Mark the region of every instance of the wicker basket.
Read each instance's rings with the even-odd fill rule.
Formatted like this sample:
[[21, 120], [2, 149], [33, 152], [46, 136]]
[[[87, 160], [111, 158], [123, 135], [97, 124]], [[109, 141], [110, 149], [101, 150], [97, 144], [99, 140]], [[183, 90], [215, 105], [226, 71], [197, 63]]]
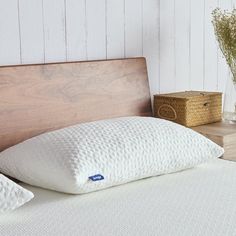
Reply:
[[186, 91], [188, 92], [170, 93], [171, 94], [154, 95], [154, 116], [160, 118], [167, 119], [186, 126], [190, 127], [216, 122], [221, 120], [222, 114], [221, 115], [222, 109], [222, 93], [215, 92]]

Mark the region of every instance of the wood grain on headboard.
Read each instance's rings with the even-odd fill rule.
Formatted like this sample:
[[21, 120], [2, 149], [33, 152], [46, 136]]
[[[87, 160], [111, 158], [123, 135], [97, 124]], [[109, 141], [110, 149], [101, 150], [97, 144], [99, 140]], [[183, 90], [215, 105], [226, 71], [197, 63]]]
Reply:
[[84, 122], [115, 117], [136, 115], [151, 116], [151, 105], [145, 58], [135, 58], [133, 59], [128, 59], [82, 62], [60, 63], [53, 64], [0, 67], [0, 151], [15, 144], [46, 131], [53, 130], [74, 124]]

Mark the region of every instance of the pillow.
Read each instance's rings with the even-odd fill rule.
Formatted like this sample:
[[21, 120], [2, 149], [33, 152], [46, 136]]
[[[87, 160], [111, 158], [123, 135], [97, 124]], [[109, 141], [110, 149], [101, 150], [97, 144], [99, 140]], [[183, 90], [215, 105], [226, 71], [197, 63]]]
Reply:
[[40, 135], [23, 142], [0, 153], [0, 171], [29, 184], [49, 189], [63, 192], [76, 194], [85, 193], [125, 183], [147, 177], [170, 173], [193, 167], [214, 158], [220, 157], [223, 153], [223, 149], [211, 141], [199, 134], [189, 129], [169, 121], [148, 117], [126, 117], [80, 124]]
[[23, 188], [12, 181], [6, 177], [4, 175], [0, 174], [0, 213], [11, 211], [21, 206], [32, 199], [35, 196], [31, 192]]

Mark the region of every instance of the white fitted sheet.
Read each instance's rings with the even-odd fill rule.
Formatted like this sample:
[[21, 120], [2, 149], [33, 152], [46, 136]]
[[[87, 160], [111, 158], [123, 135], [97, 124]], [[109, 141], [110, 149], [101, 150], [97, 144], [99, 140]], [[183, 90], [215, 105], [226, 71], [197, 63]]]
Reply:
[[178, 173], [151, 178], [135, 182], [101, 191], [83, 195], [68, 195], [33, 187], [23, 184], [21, 185], [35, 194], [35, 198], [24, 206], [11, 213], [0, 215], [0, 235], [3, 236], [29, 236], [65, 235], [92, 236], [140, 235], [171, 236], [193, 236], [197, 235], [202, 236], [232, 236], [236, 235], [236, 163], [222, 160], [215, 160], [215, 161]]

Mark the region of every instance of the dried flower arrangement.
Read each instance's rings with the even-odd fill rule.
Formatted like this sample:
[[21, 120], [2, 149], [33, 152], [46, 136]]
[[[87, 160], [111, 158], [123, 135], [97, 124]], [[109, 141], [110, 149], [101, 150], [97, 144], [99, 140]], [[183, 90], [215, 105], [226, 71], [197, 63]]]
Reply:
[[213, 18], [212, 22], [214, 26], [215, 34], [219, 44], [219, 46], [233, 75], [233, 81], [235, 85], [236, 83], [236, 8], [231, 11], [223, 11], [218, 8], [216, 8], [212, 13]]

